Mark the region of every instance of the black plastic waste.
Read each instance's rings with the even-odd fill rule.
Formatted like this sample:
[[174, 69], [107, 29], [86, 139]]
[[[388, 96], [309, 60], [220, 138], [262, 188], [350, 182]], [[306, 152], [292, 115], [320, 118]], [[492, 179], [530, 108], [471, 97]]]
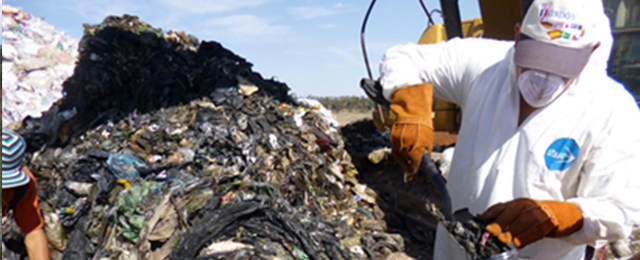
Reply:
[[[85, 34], [79, 46], [80, 57], [73, 75], [64, 84], [65, 96], [40, 118], [30, 118], [19, 131], [24, 134], [32, 151], [27, 156], [27, 165], [37, 177], [42, 214], [59, 220], [47, 234], [68, 247], [64, 250], [51, 249], [57, 259], [93, 259], [135, 254], [139, 259], [268, 259], [273, 257], [307, 259], [361, 259], [382, 258], [404, 249], [404, 240], [385, 245], [365, 244], [364, 236], [373, 229], [384, 235], [386, 230], [366, 224], [383, 222], [384, 215], [376, 202], [356, 197], [357, 173], [345, 149], [343, 140], [312, 107], [299, 107], [286, 84], [261, 77], [248, 61], [213, 41], [203, 42], [181, 32], [164, 32], [145, 23], [134, 16], [108, 17], [99, 25], [85, 25]], [[247, 245], [241, 249], [226, 251], [214, 250], [207, 247], [223, 240]], [[315, 141], [325, 137], [329, 142], [322, 147]], [[59, 118], [54, 124], [46, 121]]]

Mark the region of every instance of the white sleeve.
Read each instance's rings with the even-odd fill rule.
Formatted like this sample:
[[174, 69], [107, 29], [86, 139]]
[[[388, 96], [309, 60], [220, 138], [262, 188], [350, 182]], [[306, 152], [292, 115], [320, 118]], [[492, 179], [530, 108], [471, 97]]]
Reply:
[[386, 51], [380, 63], [380, 82], [383, 88], [383, 95], [390, 101], [394, 92], [404, 87], [427, 82], [434, 85], [434, 96], [455, 103], [462, 105], [473, 82], [480, 73], [490, 66], [505, 59], [507, 53], [513, 46], [513, 42], [473, 38], [455, 38], [448, 41], [435, 44], [413, 44], [399, 45], [392, 47]]
[[615, 108], [603, 126], [603, 131], [594, 148], [590, 151], [589, 160], [584, 166], [577, 192], [577, 198], [567, 200], [576, 204], [583, 210], [584, 221], [583, 228], [565, 239], [569, 242], [577, 244], [592, 243], [597, 240], [605, 240], [612, 241], [628, 237], [631, 233], [634, 224], [640, 224], [640, 111], [630, 96], [618, 100], [618, 105], [610, 105]]

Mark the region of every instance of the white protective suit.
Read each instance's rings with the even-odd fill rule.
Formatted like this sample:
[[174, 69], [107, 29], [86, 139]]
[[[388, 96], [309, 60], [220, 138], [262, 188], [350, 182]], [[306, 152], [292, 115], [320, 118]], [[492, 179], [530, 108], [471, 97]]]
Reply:
[[[611, 44], [593, 54], [589, 63], [576, 81], [556, 100], [548, 106], [535, 110], [519, 127], [518, 123], [520, 98], [513, 59], [515, 42], [484, 39], [456, 39], [444, 43], [425, 45], [408, 44], [389, 48], [381, 62], [381, 81], [385, 96], [389, 101], [394, 91], [404, 86], [427, 82], [434, 85], [434, 96], [460, 105], [462, 109], [462, 122], [447, 184], [451, 197], [454, 211], [466, 207], [474, 214], [480, 214], [492, 205], [522, 197], [544, 200], [568, 201], [577, 204], [583, 212], [584, 224], [582, 229], [568, 237], [556, 239], [545, 238], [518, 251], [521, 259], [584, 259], [585, 244], [600, 244], [629, 236], [633, 225], [640, 222], [640, 112], [632, 96], [624, 87], [608, 77], [604, 68], [611, 48]], [[448, 260], [441, 244], [443, 234], [437, 233], [435, 260]]]

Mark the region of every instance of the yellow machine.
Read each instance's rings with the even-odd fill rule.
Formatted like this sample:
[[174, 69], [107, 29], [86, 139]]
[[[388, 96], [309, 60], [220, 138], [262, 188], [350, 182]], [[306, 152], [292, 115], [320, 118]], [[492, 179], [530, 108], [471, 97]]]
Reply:
[[[433, 122], [435, 131], [443, 131], [451, 133], [457, 133], [461, 119], [461, 114], [460, 109], [457, 105], [437, 98], [434, 103], [433, 112], [434, 113]], [[419, 44], [431, 44], [446, 41], [447, 39], [445, 28], [443, 24], [435, 24], [426, 29], [420, 38]], [[483, 37], [484, 28], [482, 18], [475, 18], [475, 19], [463, 21], [461, 23], [463, 37]]]
[[[461, 32], [461, 37], [478, 37], [509, 40], [513, 40], [515, 35], [514, 25], [522, 19], [522, 5], [521, 1], [507, 0], [479, 0], [481, 12], [481, 17], [460, 22]], [[435, 131], [441, 131], [451, 133], [457, 133], [459, 129], [461, 118], [460, 108], [455, 104], [440, 99], [436, 99], [434, 103], [434, 127]], [[421, 36], [419, 40], [419, 44], [431, 44], [448, 40], [446, 29], [444, 24], [436, 24], [427, 28]], [[444, 6], [446, 1], [442, 1]]]

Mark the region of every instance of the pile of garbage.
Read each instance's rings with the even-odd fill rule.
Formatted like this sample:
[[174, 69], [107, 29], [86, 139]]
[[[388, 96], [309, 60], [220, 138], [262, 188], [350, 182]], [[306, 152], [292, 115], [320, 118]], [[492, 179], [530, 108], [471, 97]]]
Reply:
[[[85, 33], [79, 44], [79, 59], [73, 75], [63, 83], [64, 96], [40, 117], [25, 118], [17, 131], [24, 136], [29, 146], [27, 165], [36, 176], [46, 232], [54, 259], [385, 259], [404, 254], [404, 240], [402, 236], [388, 232], [377, 193], [357, 180], [358, 173], [337, 130], [315, 108], [299, 104], [285, 84], [264, 78], [251, 69], [252, 64], [214, 41], [199, 41], [194, 37], [181, 32], [159, 30], [133, 16], [109, 16], [99, 25], [85, 25]], [[20, 233], [9, 217], [3, 225], [3, 259], [18, 259], [25, 254]]]
[[73, 39], [46, 22], [41, 18], [35, 17], [19, 8], [3, 4], [2, 12], [2, 127], [6, 126], [13, 122], [19, 121], [26, 117], [38, 117], [43, 112], [49, 109], [51, 105], [63, 96], [62, 89], [62, 83], [72, 75], [77, 57], [78, 40]]

